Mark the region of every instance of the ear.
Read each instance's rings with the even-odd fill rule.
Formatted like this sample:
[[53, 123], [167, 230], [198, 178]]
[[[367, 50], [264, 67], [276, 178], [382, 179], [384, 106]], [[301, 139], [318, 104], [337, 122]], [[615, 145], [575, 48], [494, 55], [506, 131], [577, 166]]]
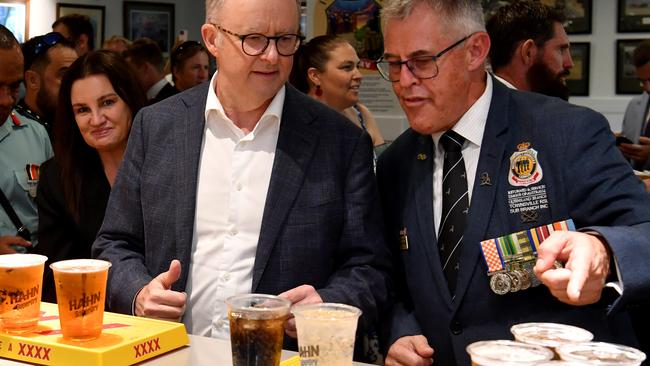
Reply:
[[485, 61], [488, 55], [490, 47], [490, 40], [489, 35], [485, 32], [477, 32], [468, 39], [467, 51], [468, 65], [468, 70], [473, 71], [479, 69], [483, 69], [485, 66]]
[[526, 39], [521, 45], [518, 51], [522, 61], [524, 65], [528, 66], [532, 65], [535, 61], [537, 57], [538, 47], [532, 39]]
[[206, 48], [214, 57], [218, 58], [218, 38], [219, 38], [217, 29], [213, 25], [205, 23], [201, 27], [201, 34]]
[[310, 67], [307, 72], [307, 74], [309, 81], [315, 85], [320, 85], [322, 82], [320, 76], [320, 71], [313, 67]]
[[89, 37], [85, 34], [81, 34], [79, 37], [77, 42], [78, 42], [80, 48], [85, 50], [89, 51], [88, 38]]
[[24, 81], [26, 89], [32, 90], [36, 90], [36, 91], [40, 90], [41, 83], [41, 79], [39, 74], [36, 71], [32, 70], [27, 70], [24, 74]]

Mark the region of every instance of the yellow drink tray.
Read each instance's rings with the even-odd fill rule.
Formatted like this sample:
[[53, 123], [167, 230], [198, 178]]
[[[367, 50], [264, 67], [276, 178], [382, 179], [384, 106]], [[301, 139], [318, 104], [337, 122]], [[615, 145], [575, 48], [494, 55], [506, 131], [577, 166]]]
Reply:
[[57, 304], [42, 302], [40, 319], [37, 327], [34, 331], [18, 335], [5, 333], [0, 333], [0, 357], [46, 365], [86, 365], [90, 366], [117, 365], [131, 365], [189, 344], [189, 339], [183, 324], [178, 323], [105, 312], [103, 330], [99, 338], [91, 341], [79, 342], [64, 340], [61, 335]]

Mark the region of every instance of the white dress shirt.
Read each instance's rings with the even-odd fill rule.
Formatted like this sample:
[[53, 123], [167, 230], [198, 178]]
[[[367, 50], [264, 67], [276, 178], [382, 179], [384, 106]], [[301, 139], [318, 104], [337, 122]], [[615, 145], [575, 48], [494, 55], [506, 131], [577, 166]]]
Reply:
[[[451, 129], [466, 139], [462, 149], [463, 158], [467, 174], [468, 200], [470, 204], [478, 162], [480, 155], [480, 151], [493, 91], [492, 79], [487, 75], [486, 88], [481, 96], [459, 120]], [[441, 219], [440, 218], [442, 211], [442, 184], [444, 157], [444, 150], [438, 142], [445, 131], [432, 134], [435, 152], [433, 183], [433, 202], [435, 231], [437, 236]]]
[[205, 113], [206, 123], [200, 158], [194, 230], [188, 279], [186, 290], [188, 297], [186, 310], [183, 321], [189, 334], [229, 339], [229, 332], [226, 299], [233, 295], [251, 292], [253, 269], [264, 209], [273, 165], [285, 95], [285, 86], [278, 92], [252, 131], [246, 135], [227, 117], [215, 93], [216, 73], [214, 74], [208, 94]]
[[166, 79], [167, 78], [163, 78], [160, 80], [148, 89], [146, 93], [146, 96], [148, 100], [154, 99], [158, 94], [168, 83]]
[[496, 74], [492, 74], [492, 76], [500, 82], [507, 86], [508, 88], [517, 90], [517, 88], [512, 84], [503, 78], [499, 76]]

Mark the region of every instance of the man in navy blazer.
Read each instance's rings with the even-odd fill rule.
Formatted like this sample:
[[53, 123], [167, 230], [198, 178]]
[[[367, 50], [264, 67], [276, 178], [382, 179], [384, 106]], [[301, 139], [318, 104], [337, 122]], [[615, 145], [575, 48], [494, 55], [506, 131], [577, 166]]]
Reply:
[[[371, 139], [343, 116], [285, 84], [299, 43], [299, 3], [293, 0], [207, 1], [208, 19], [201, 29], [206, 47], [218, 60], [219, 70], [212, 80], [143, 110], [135, 117], [127, 150], [109, 200], [105, 220], [93, 248], [93, 256], [112, 261], [106, 299], [111, 311], [172, 320], [182, 319], [191, 334], [228, 338], [228, 320], [224, 299], [237, 293], [259, 293], [280, 294], [295, 304], [325, 302], [347, 303], [359, 307], [368, 321], [375, 321], [388, 296], [388, 270], [390, 262], [381, 227], [381, 214], [373, 171]], [[289, 321], [286, 332], [295, 337], [295, 328]]]
[[[607, 121], [599, 113], [542, 95], [511, 90], [485, 74], [484, 61], [490, 46], [479, 1], [402, 0], [386, 2], [383, 11], [385, 54], [377, 65], [385, 78], [389, 79], [411, 126], [381, 156], [377, 171], [389, 245], [400, 274], [395, 285], [399, 298], [391, 312], [386, 365], [469, 365], [465, 347], [476, 340], [513, 339], [508, 329], [514, 324], [533, 321], [550, 321], [581, 326], [593, 332], [596, 340], [636, 345], [625, 306], [649, 294], [650, 275], [643, 264], [650, 254], [650, 198], [616, 149]], [[481, 241], [566, 219], [573, 219], [579, 231], [554, 233], [541, 244], [534, 272], [543, 285], [498, 296], [491, 289], [480, 247]], [[447, 281], [455, 272], [444, 271], [437, 236], [444, 190], [442, 139], [450, 129], [465, 140], [462, 149], [469, 199], [465, 228], [459, 241], [455, 288], [451, 291]], [[602, 291], [604, 282], [616, 279], [623, 283], [622, 296]], [[531, 175], [525, 176], [515, 168], [523, 153]], [[555, 259], [565, 264], [565, 268], [554, 268]]]

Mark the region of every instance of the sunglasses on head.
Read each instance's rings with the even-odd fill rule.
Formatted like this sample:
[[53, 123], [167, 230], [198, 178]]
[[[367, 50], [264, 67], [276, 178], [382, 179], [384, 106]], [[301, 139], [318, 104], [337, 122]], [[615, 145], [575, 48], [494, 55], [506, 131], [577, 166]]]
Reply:
[[37, 37], [37, 39], [32, 42], [28, 41], [27, 45], [28, 45], [27, 49], [23, 49], [25, 60], [25, 70], [28, 70], [33, 62], [40, 56], [44, 54], [53, 46], [66, 40], [60, 33], [56, 32], [51, 32], [41, 36]]

